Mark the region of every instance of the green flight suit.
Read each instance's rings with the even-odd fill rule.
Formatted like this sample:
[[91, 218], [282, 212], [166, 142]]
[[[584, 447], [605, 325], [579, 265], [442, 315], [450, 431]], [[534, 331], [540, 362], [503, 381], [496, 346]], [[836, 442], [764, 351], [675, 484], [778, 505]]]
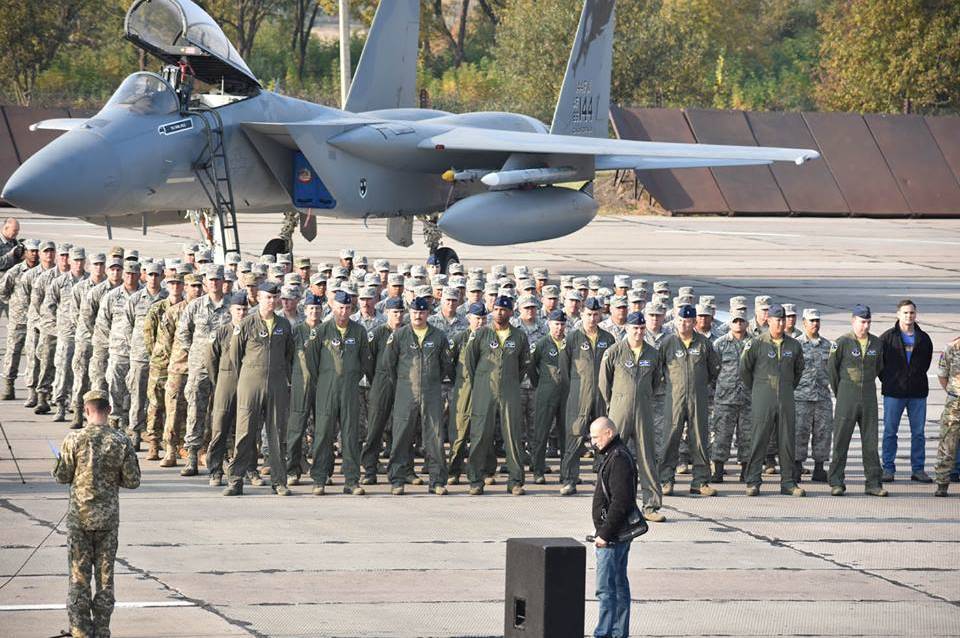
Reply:
[[567, 334], [566, 344], [561, 354], [563, 367], [567, 370], [569, 381], [569, 391], [566, 403], [565, 416], [565, 448], [560, 469], [560, 484], [576, 484], [579, 477], [580, 461], [589, 432], [590, 423], [597, 418], [606, 414], [606, 404], [597, 387], [601, 359], [606, 351], [615, 345], [616, 341], [612, 334], [598, 327], [596, 342], [594, 344], [582, 329], [575, 329]]
[[315, 432], [311, 476], [315, 485], [323, 487], [333, 468], [333, 443], [339, 423], [341, 439], [342, 467], [346, 487], [358, 487], [360, 477], [359, 382], [364, 375], [373, 376], [374, 372], [367, 331], [357, 322], [350, 320], [343, 334], [338, 329], [335, 320], [323, 322], [316, 337], [306, 349], [308, 366], [315, 385]]
[[285, 438], [291, 368], [294, 352], [292, 329], [288, 320], [280, 316], [274, 316], [272, 331], [257, 312], [243, 319], [233, 335], [230, 347], [230, 354], [234, 367], [238, 371], [237, 394], [237, 418], [234, 456], [229, 467], [229, 480], [231, 485], [242, 484], [244, 474], [256, 461], [256, 443], [260, 432], [265, 426], [269, 448], [273, 451], [270, 455], [271, 481], [275, 486], [286, 486], [286, 465], [284, 461], [284, 447], [281, 443]]
[[789, 465], [789, 460], [795, 458], [795, 407], [794, 392], [801, 380], [805, 364], [801, 345], [797, 340], [784, 334], [781, 346], [778, 348], [767, 331], [748, 341], [741, 356], [740, 372], [746, 388], [750, 388], [752, 427], [749, 460], [745, 478], [748, 486], [759, 486], [762, 482], [763, 464], [772, 434], [776, 432], [779, 455], [783, 463], [780, 474], [781, 490], [791, 490], [797, 486], [794, 474]]
[[565, 432], [565, 420], [566, 400], [569, 389], [569, 371], [563, 364], [562, 352], [565, 347], [565, 339], [560, 342], [560, 347], [548, 333], [531, 346], [531, 365], [529, 371], [530, 380], [535, 389], [534, 398], [534, 422], [532, 442], [530, 449], [530, 471], [537, 476], [544, 475], [546, 468], [546, 452], [547, 440], [552, 426], [556, 421], [558, 432]]
[[[470, 436], [470, 424], [472, 384], [468, 373], [466, 360], [467, 346], [477, 333], [468, 329], [455, 335], [448, 343], [450, 352], [449, 357], [453, 366], [453, 383], [450, 401], [451, 407], [448, 418], [448, 438], [451, 442], [448, 454], [448, 477], [458, 477], [463, 473]], [[495, 447], [490, 445], [484, 475], [492, 476], [496, 473], [497, 465]]]
[[662, 484], [673, 483], [679, 459], [679, 445], [686, 426], [688, 434], [688, 442], [693, 468], [692, 489], [708, 483], [709, 475], [709, 403], [710, 385], [714, 383], [720, 371], [720, 358], [709, 339], [694, 330], [689, 347], [685, 345], [679, 334], [670, 334], [662, 339], [659, 349], [658, 369], [664, 380], [665, 434], [663, 445], [663, 456], [660, 463], [659, 478]]
[[509, 475], [507, 489], [524, 485], [524, 475], [521, 452], [522, 424], [520, 385], [530, 366], [530, 350], [526, 333], [521, 329], [511, 325], [502, 345], [493, 327], [479, 328], [466, 346], [465, 360], [468, 376], [471, 380], [470, 413], [470, 449], [468, 476], [472, 487], [481, 487], [487, 470], [489, 453], [493, 447], [497, 416], [499, 413]]
[[367, 424], [366, 438], [363, 444], [361, 454], [361, 462], [363, 477], [369, 479], [376, 479], [378, 464], [383, 438], [393, 410], [395, 387], [395, 380], [388, 375], [379, 374], [380, 360], [384, 352], [387, 341], [394, 332], [387, 324], [381, 324], [373, 329], [368, 336], [371, 354], [371, 359], [375, 362], [378, 372], [374, 373], [368, 393]]
[[311, 341], [315, 340], [320, 328], [320, 323], [312, 327], [304, 322], [293, 327], [293, 338], [295, 350], [291, 374], [290, 416], [287, 423], [286, 450], [286, 475], [300, 477], [303, 454], [303, 444], [308, 421], [315, 407], [315, 387], [307, 362], [306, 350]]
[[602, 359], [598, 383], [600, 392], [609, 407], [609, 417], [617, 427], [623, 441], [628, 447], [636, 449], [636, 459], [644, 509], [650, 511], [660, 510], [662, 502], [662, 487], [659, 479], [656, 449], [656, 425], [654, 420], [653, 403], [654, 393], [662, 383], [659, 365], [660, 351], [644, 341], [638, 358], [625, 338], [608, 350]]
[[395, 390], [392, 421], [393, 435], [388, 475], [393, 486], [402, 486], [412, 464], [411, 449], [418, 422], [421, 427], [421, 438], [426, 462], [430, 476], [430, 487], [446, 486], [447, 469], [444, 457], [443, 438], [443, 402], [440, 385], [452, 367], [446, 333], [428, 322], [422, 343], [409, 325], [398, 328], [388, 339], [375, 376], [385, 375], [393, 380]]
[[831, 487], [845, 487], [845, 469], [850, 441], [855, 427], [859, 425], [865, 478], [865, 490], [880, 489], [882, 472], [878, 449], [878, 407], [875, 381], [883, 369], [883, 346], [877, 336], [868, 333], [866, 349], [862, 348], [852, 331], [838, 338], [831, 349], [827, 364], [831, 387], [836, 397], [834, 413], [834, 437], [833, 450], [828, 479]]
[[228, 441], [236, 426], [236, 412], [237, 376], [229, 350], [233, 336], [240, 327], [230, 323], [219, 327], [215, 333], [209, 349], [207, 365], [211, 383], [214, 388], [211, 416], [211, 438], [207, 448], [206, 465], [210, 474], [222, 476]]

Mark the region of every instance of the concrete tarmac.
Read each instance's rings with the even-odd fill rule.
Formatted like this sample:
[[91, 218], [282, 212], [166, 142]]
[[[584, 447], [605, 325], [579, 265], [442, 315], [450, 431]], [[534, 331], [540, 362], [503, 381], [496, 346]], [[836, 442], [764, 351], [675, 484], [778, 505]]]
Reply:
[[[294, 487], [291, 499], [272, 496], [267, 487], [246, 487], [243, 498], [225, 498], [201, 476], [188, 479], [141, 458], [143, 484], [137, 491], [122, 491], [113, 636], [138, 636], [503, 636], [505, 540], [512, 537], [565, 536], [580, 539], [591, 532], [590, 505], [594, 476], [589, 473], [576, 497], [559, 498], [555, 459], [546, 486], [529, 485], [525, 498], [507, 495], [504, 477], [482, 497], [469, 497], [461, 484], [446, 497], [429, 496], [425, 487], [408, 487], [406, 497], [391, 497], [382, 482], [362, 498], [339, 494], [342, 477], [324, 498], [309, 496], [310, 487]], [[760, 498], [747, 498], [730, 462], [718, 498], [688, 496], [689, 475], [679, 477], [675, 496], [665, 498], [666, 523], [654, 525], [631, 551], [632, 635], [960, 636], [960, 485], [953, 485], [950, 499], [933, 498], [933, 486], [909, 481], [909, 427], [901, 427], [897, 477], [886, 499], [864, 496], [860, 441], [855, 436], [849, 461], [847, 497], [831, 498], [827, 486], [803, 481], [809, 497], [801, 499], [778, 495], [777, 476], [765, 484]], [[468, 265], [519, 264], [549, 267], [552, 280], [563, 274], [627, 274], [696, 287], [696, 294], [715, 294], [722, 309], [731, 294], [771, 294], [776, 300], [821, 308], [824, 335], [834, 338], [849, 329], [849, 308], [860, 301], [873, 307], [875, 334], [893, 324], [896, 300], [909, 296], [919, 305], [920, 323], [931, 335], [936, 350], [927, 415], [926, 470], [933, 473], [944, 394], [934, 378], [936, 359], [945, 343], [960, 334], [960, 222], [929, 220], [604, 217], [571, 237], [515, 247], [489, 248], [451, 244]], [[54, 527], [65, 512], [67, 489], [52, 482], [50, 444], [58, 446], [67, 428], [22, 408], [22, 378], [17, 401], [0, 402], [0, 419], [27, 482], [21, 485], [5, 441], [0, 451], [0, 636], [54, 636], [66, 627], [67, 562], [64, 529]], [[152, 255], [170, 255], [195, 236], [188, 224], [137, 231], [115, 228], [113, 241], [98, 227], [76, 220], [61, 221], [15, 212], [22, 220], [22, 236], [74, 241], [92, 250], [119, 244]], [[369, 257], [420, 263], [426, 253], [421, 243], [403, 250], [383, 237], [383, 224], [320, 219], [319, 237], [312, 244], [299, 240], [296, 254], [334, 263], [339, 249], [350, 245]], [[279, 227], [279, 216], [240, 216], [246, 256], [252, 258]], [[587, 550], [585, 635], [591, 635], [597, 614], [593, 550]], [[5, 582], [44, 540], [16, 578]]]

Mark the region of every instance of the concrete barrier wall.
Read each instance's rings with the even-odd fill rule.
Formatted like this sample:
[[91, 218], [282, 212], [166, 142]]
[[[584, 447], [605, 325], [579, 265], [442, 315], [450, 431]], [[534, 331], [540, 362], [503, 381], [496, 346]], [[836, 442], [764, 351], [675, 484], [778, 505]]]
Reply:
[[[846, 113], [767, 113], [692, 109], [678, 110], [613, 107], [610, 113], [616, 135], [625, 139], [814, 148], [823, 156], [800, 167], [780, 163], [768, 166], [688, 170], [637, 171], [637, 178], [664, 208], [674, 214], [705, 213], [728, 214], [906, 216], [960, 216], [960, 116], [865, 115]], [[717, 188], [724, 201], [708, 200], [694, 196]], [[700, 205], [691, 207], [688, 202], [699, 200]], [[656, 127], [656, 123], [669, 122], [669, 126]]]

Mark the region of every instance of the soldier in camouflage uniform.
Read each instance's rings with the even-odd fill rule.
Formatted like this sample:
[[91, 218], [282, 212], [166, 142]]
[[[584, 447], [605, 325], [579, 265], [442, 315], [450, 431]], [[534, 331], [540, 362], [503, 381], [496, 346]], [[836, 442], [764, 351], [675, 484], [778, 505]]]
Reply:
[[147, 314], [153, 305], [167, 297], [168, 293], [161, 285], [162, 265], [156, 262], [146, 265], [146, 285], [131, 296], [125, 308], [125, 324], [128, 328], [129, 368], [127, 375], [127, 386], [130, 394], [129, 405], [129, 433], [135, 449], [139, 450], [141, 438], [146, 429], [147, 385], [149, 372], [150, 354], [147, 349], [144, 326]]
[[128, 421], [130, 397], [127, 385], [127, 373], [129, 369], [129, 328], [127, 324], [125, 310], [130, 297], [142, 287], [140, 283], [140, 266], [138, 262], [126, 260], [123, 267], [123, 283], [103, 296], [97, 318], [97, 327], [101, 327], [109, 335], [108, 356], [106, 380], [112, 408], [111, 418], [116, 426], [124, 430], [128, 428]]
[[960, 439], [960, 338], [957, 338], [946, 347], [940, 356], [937, 375], [941, 386], [947, 394], [940, 424], [940, 438], [935, 469], [936, 496], [943, 497], [947, 496], [951, 473], [955, 472], [958, 443]]
[[188, 352], [188, 373], [185, 391], [187, 406], [187, 427], [185, 444], [188, 454], [186, 465], [180, 473], [184, 476], [197, 475], [198, 456], [207, 432], [208, 410], [213, 389], [206, 366], [211, 339], [219, 327], [230, 322], [229, 305], [222, 292], [224, 275], [222, 266], [209, 265], [205, 274], [205, 287], [207, 294], [189, 303], [179, 318], [175, 338], [179, 346]]
[[59, 422], [66, 421], [66, 410], [73, 384], [73, 375], [72, 362], [75, 351], [75, 339], [78, 311], [72, 291], [74, 286], [86, 280], [89, 276], [85, 269], [86, 259], [85, 249], [75, 246], [70, 252], [70, 271], [62, 274], [53, 281], [45, 298], [43, 312], [48, 315], [54, 315], [56, 322], [56, 347], [54, 359], [55, 371], [52, 400], [57, 409], [54, 421]]
[[174, 270], [164, 280], [167, 296], [150, 307], [144, 320], [144, 347], [149, 359], [149, 369], [145, 393], [147, 400], [144, 437], [148, 443], [148, 453], [145, 460], [159, 460], [159, 450], [164, 428], [165, 404], [164, 388], [167, 381], [167, 368], [169, 363], [171, 344], [171, 334], [164, 323], [167, 311], [171, 306], [182, 302], [184, 291], [183, 278]]
[[[90, 388], [90, 371], [93, 352], [93, 337], [95, 330], [95, 324], [100, 302], [104, 294], [120, 283], [122, 275], [122, 261], [115, 260], [110, 263], [108, 270], [105, 263], [93, 266], [91, 276], [75, 285], [71, 291], [74, 305], [78, 308], [78, 314], [74, 339], [74, 354], [72, 365], [74, 381], [69, 399], [74, 412], [70, 428], [75, 429], [82, 427], [82, 397]], [[106, 261], [104, 254], [97, 254], [92, 259]]]
[[[67, 514], [68, 548], [70, 571], [67, 607], [71, 635], [77, 638], [110, 637], [109, 625], [115, 601], [114, 588], [114, 563], [118, 544], [119, 510], [118, 488], [136, 489], [140, 483], [140, 468], [131, 443], [123, 433], [108, 426], [107, 420], [110, 409], [106, 394], [99, 391], [92, 391], [83, 396], [85, 423], [84, 429], [69, 433], [64, 440], [52, 475], [60, 483], [70, 485], [70, 499]], [[96, 594], [92, 596], [92, 576], [96, 576]]]
[[624, 339], [626, 334], [627, 326], [626, 320], [629, 312], [629, 301], [626, 295], [615, 295], [609, 299], [610, 316], [599, 324], [599, 327], [607, 331], [613, 335], [614, 339], [618, 342]]
[[41, 245], [40, 258], [39, 264], [24, 273], [18, 280], [19, 291], [27, 300], [27, 332], [25, 348], [26, 366], [26, 382], [28, 394], [24, 407], [31, 408], [36, 407], [38, 403], [38, 393], [37, 388], [40, 370], [39, 355], [40, 338], [39, 325], [40, 319], [37, 307], [34, 303], [35, 299], [34, 292], [36, 280], [46, 272], [51, 270], [56, 271], [56, 247], [54, 243], [48, 241]]
[[715, 482], [723, 482], [724, 466], [730, 455], [731, 443], [735, 434], [737, 441], [737, 460], [740, 466], [740, 481], [744, 482], [747, 463], [749, 459], [749, 446], [751, 426], [750, 401], [751, 389], [745, 386], [740, 371], [740, 361], [745, 345], [750, 338], [747, 334], [746, 308], [735, 308], [730, 311], [731, 316], [729, 332], [714, 341], [714, 348], [720, 358], [720, 368], [715, 387], [714, 408], [711, 426], [711, 457], [714, 468], [711, 480]]
[[191, 273], [184, 277], [185, 291], [185, 300], [169, 307], [158, 329], [158, 338], [154, 348], [161, 347], [161, 339], [169, 345], [169, 362], [167, 370], [167, 381], [164, 387], [164, 399], [165, 403], [163, 439], [165, 453], [160, 465], [165, 468], [177, 465], [176, 459], [185, 434], [187, 405], [184, 390], [189, 369], [188, 362], [189, 352], [176, 336], [177, 329], [180, 319], [188, 304], [199, 298], [203, 287], [202, 280], [198, 275]]
[[26, 298], [18, 283], [23, 274], [38, 265], [40, 241], [27, 239], [25, 246], [24, 260], [18, 263], [5, 272], [0, 283], [0, 297], [8, 303], [8, 316], [6, 340], [2, 372], [4, 384], [0, 400], [15, 400], [14, 382], [19, 371], [20, 360], [27, 334], [27, 309], [29, 298], [29, 290], [26, 291]]
[[832, 345], [830, 341], [820, 335], [820, 311], [814, 308], [808, 308], [803, 311], [804, 332], [797, 338], [803, 350], [805, 367], [800, 383], [795, 391], [797, 421], [796, 426], [796, 459], [795, 476], [799, 482], [803, 463], [807, 457], [808, 446], [812, 437], [812, 450], [815, 466], [811, 479], [815, 482], [827, 482], [825, 465], [829, 460], [833, 428], [833, 408], [827, 364]]
[[46, 414], [50, 412], [50, 402], [55, 374], [54, 362], [56, 350], [57, 327], [56, 306], [49, 307], [46, 301], [55, 279], [70, 270], [70, 261], [69, 257], [72, 244], [62, 242], [57, 248], [56, 267], [37, 275], [31, 293], [31, 305], [37, 315], [38, 339], [36, 350], [37, 380], [36, 388], [38, 397], [37, 404], [34, 410], [34, 414]]
[[92, 326], [91, 337], [91, 353], [88, 368], [89, 388], [107, 390], [106, 374], [109, 356], [110, 338], [110, 326], [99, 320], [105, 296], [120, 285], [124, 277], [124, 262], [122, 258], [111, 257], [108, 270], [108, 280], [90, 291], [89, 309], [93, 314], [88, 323]]

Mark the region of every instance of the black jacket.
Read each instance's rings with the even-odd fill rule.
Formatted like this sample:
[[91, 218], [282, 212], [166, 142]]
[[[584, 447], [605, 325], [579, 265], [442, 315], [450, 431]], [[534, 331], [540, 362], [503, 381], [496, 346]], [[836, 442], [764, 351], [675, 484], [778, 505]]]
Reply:
[[879, 337], [883, 346], [883, 356], [884, 366], [880, 375], [882, 395], [897, 398], [927, 398], [929, 390], [927, 373], [931, 364], [933, 352], [932, 340], [916, 323], [914, 327], [915, 344], [908, 366], [898, 321], [893, 326]]
[[[635, 460], [622, 441], [619, 435], [615, 435], [605, 448], [599, 451], [601, 457], [596, 488], [593, 496], [592, 511], [593, 520], [597, 536], [609, 542], [626, 526], [628, 516], [636, 502], [636, 487], [637, 477]], [[601, 484], [606, 485], [606, 495]]]

